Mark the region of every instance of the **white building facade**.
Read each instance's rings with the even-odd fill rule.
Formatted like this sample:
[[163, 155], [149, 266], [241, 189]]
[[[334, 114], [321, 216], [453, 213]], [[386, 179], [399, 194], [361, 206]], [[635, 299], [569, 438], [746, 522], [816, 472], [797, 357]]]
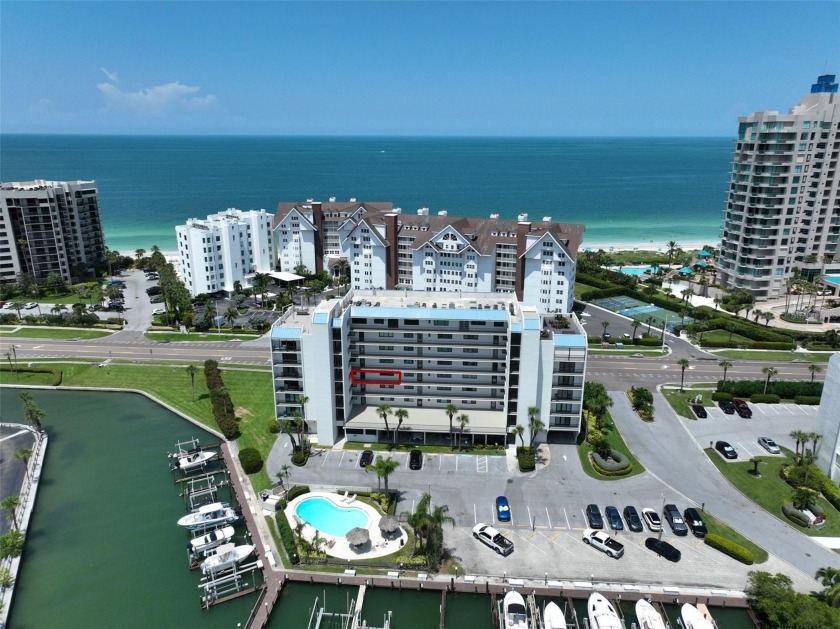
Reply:
[[254, 274], [273, 272], [275, 267], [275, 250], [273, 234], [274, 217], [264, 210], [248, 210], [229, 209], [225, 212], [211, 215], [204, 219], [189, 219], [185, 225], [175, 226], [180, 258], [180, 277], [193, 296], [220, 291], [232, 292], [237, 282], [244, 288], [251, 287]]
[[406, 214], [386, 203], [319, 203], [280, 204], [276, 222], [278, 249], [281, 270], [293, 272], [299, 263], [317, 272], [329, 266], [331, 260], [344, 259], [349, 263], [351, 288], [359, 290], [396, 289], [431, 292], [513, 293], [520, 302], [535, 306], [543, 313], [564, 313], [572, 310], [577, 250], [583, 236], [583, 225], [554, 223], [549, 216], [539, 221], [529, 221], [527, 213], [519, 215], [518, 220], [503, 220], [494, 215], [487, 219], [449, 217], [445, 211], [432, 216], [426, 207], [414, 215]]
[[19, 273], [31, 273], [39, 283], [52, 273], [58, 274], [68, 283], [82, 278], [101, 264], [105, 251], [98, 201], [96, 181], [73, 181], [67, 182], [35, 180], [27, 182], [10, 182], [0, 184], [0, 282], [14, 282]]
[[829, 361], [823, 388], [816, 431], [823, 436], [817, 448], [817, 465], [836, 483], [840, 484], [840, 355], [836, 354]]
[[[538, 439], [572, 441], [579, 433], [587, 350], [585, 332], [573, 314], [543, 316], [534, 305], [524, 305], [509, 293], [475, 293], [468, 295], [449, 292], [354, 290], [342, 299], [324, 301], [312, 310], [292, 307], [273, 326], [271, 336], [276, 415], [278, 422], [300, 414], [320, 444], [333, 444], [338, 440], [450, 444], [449, 418], [444, 409], [451, 403], [470, 418], [464, 431], [465, 443], [513, 443], [512, 429], [519, 424], [526, 428], [525, 443], [530, 439], [528, 409], [535, 406], [546, 429]], [[376, 409], [382, 404], [392, 407], [387, 423]], [[401, 422], [396, 410], [403, 409], [408, 414]], [[454, 432], [460, 432], [456, 415]]]
[[[798, 104], [786, 114], [771, 111], [754, 113], [740, 118], [722, 230], [718, 277], [725, 287], [746, 289], [761, 299], [785, 294], [787, 280], [792, 277], [796, 267], [807, 279], [819, 275], [840, 275], [840, 255], [837, 248], [840, 235], [840, 197], [838, 193], [838, 155], [840, 151], [840, 104], [834, 75], [822, 75]], [[836, 293], [840, 280], [839, 281], [826, 286]]]

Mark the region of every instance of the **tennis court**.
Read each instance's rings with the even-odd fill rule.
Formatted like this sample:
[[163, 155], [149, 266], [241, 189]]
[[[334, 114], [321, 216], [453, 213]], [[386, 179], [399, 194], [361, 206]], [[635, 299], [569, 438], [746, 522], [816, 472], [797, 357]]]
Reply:
[[621, 310], [647, 305], [635, 299], [625, 296], [616, 296], [597, 300], [592, 303], [614, 312], [618, 312]]
[[648, 319], [652, 319], [651, 324], [660, 328], [666, 325], [671, 331], [675, 325], [693, 323], [693, 319], [689, 317], [684, 318], [675, 312], [661, 308], [651, 304], [646, 304], [636, 299], [625, 296], [618, 296], [597, 300], [592, 303], [616, 313], [638, 321], [644, 324], [648, 324]]
[[658, 307], [653, 305], [641, 305], [616, 311], [620, 314], [632, 318], [644, 314], [656, 312], [662, 309]]

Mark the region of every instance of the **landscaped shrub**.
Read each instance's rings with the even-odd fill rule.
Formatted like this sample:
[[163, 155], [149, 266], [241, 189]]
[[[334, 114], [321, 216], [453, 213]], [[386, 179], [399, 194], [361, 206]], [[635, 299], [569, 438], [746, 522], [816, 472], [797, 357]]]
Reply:
[[259, 451], [254, 448], [243, 448], [238, 455], [239, 461], [243, 468], [246, 474], [253, 474], [259, 472], [263, 466], [263, 461], [259, 452]]
[[764, 394], [760, 393], [756, 393], [751, 395], [749, 399], [753, 403], [761, 403], [776, 404], [780, 403], [781, 399], [779, 395], [770, 393]]
[[652, 394], [648, 389], [640, 387], [631, 387], [627, 394], [631, 402], [633, 408], [644, 421], [653, 421], [653, 398]]
[[[794, 489], [801, 487], [807, 487], [818, 492], [822, 491], [824, 483], [821, 477], [819, 468], [812, 464], [807, 468], [803, 465], [790, 464], [783, 466], [780, 470], [780, 475], [783, 480]], [[807, 481], [805, 477], [807, 471], [808, 476]]]
[[836, 509], [840, 510], [840, 489], [832, 480], [825, 475], [822, 479], [822, 494]]
[[289, 491], [286, 497], [288, 501], [290, 501], [299, 496], [306, 493], [309, 493], [310, 489], [308, 485], [296, 485]]
[[718, 392], [713, 392], [712, 397], [712, 401], [732, 401], [733, 395], [729, 393], [717, 391]]
[[636, 338], [633, 342], [634, 345], [639, 345], [645, 347], [662, 347], [662, 341], [660, 338], [653, 336], [648, 336], [646, 337]]
[[295, 449], [291, 457], [291, 460], [293, 464], [300, 467], [305, 465], [308, 459], [309, 455], [308, 449], [303, 449], [299, 448]]
[[631, 467], [628, 457], [615, 449], [611, 449], [609, 458], [605, 458], [595, 451], [591, 452], [593, 463], [605, 471], [610, 472], [619, 472]]
[[819, 405], [821, 398], [817, 396], [813, 396], [799, 395], [794, 398], [794, 403], [802, 405]]
[[823, 509], [816, 502], [808, 507], [808, 510], [815, 516], [820, 517], [824, 517], [825, 513]]
[[738, 544], [719, 535], [709, 533], [704, 538], [704, 542], [711, 547], [745, 564], [750, 565], [754, 564], [754, 557], [752, 552], [748, 549]]
[[521, 473], [535, 470], [536, 463], [535, 458], [535, 451], [533, 448], [521, 447], [517, 447], [517, 457]]
[[289, 561], [294, 565], [299, 564], [299, 559], [294, 534], [283, 511], [280, 510], [275, 513], [275, 518], [281, 541]]
[[734, 339], [732, 341], [726, 340], [710, 340], [704, 339], [701, 344], [705, 348], [740, 348], [758, 350], [781, 350], [785, 351], [794, 349], [796, 345], [794, 341], [782, 342], [756, 341], [746, 342]]
[[271, 434], [279, 434], [282, 430], [281, 424], [274, 419], [270, 419], [268, 423], [268, 429]]
[[[784, 399], [794, 399], [797, 395], [816, 396], [822, 396], [823, 382], [793, 381], [779, 380], [770, 382], [767, 386], [767, 393], [773, 393]], [[756, 393], [763, 393], [767, 380], [728, 380], [724, 385], [723, 381], [718, 381], [717, 390], [728, 392], [739, 398], [748, 398]]]
[[211, 400], [211, 405], [216, 422], [225, 438], [231, 440], [239, 436], [238, 422], [235, 416], [233, 404], [229, 394], [224, 387], [217, 361], [207, 360], [204, 364], [204, 374]]
[[620, 477], [628, 475], [633, 472], [633, 467], [631, 463], [626, 467], [619, 470], [609, 470], [600, 466], [595, 460], [594, 457], [596, 453], [593, 452], [590, 460], [594, 469], [598, 474], [609, 477]]
[[810, 522], [805, 514], [792, 506], [792, 504], [786, 503], [782, 505], [782, 511], [787, 518], [800, 526], [807, 528], [809, 526]]

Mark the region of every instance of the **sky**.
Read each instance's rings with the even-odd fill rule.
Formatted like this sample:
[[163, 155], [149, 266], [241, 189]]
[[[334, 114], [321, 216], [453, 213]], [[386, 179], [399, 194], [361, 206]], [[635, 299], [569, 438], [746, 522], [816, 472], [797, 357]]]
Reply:
[[4, 0], [0, 5], [0, 132], [83, 134], [474, 136], [733, 136], [738, 116], [761, 110], [785, 111], [796, 103], [821, 73], [840, 73], [840, 2], [215, 2], [47, 2]]

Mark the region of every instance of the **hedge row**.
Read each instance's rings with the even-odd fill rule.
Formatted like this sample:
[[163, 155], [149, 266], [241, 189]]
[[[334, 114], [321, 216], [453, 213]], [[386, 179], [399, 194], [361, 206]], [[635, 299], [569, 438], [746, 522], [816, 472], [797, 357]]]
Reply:
[[794, 403], [802, 405], [819, 405], [821, 398], [818, 396], [814, 396], [800, 395], [794, 397]]
[[782, 510], [784, 514], [788, 519], [801, 526], [806, 528], [809, 526], [810, 522], [806, 515], [802, 512], [796, 509], [789, 502], [782, 505]]
[[750, 550], [738, 544], [719, 535], [709, 533], [704, 538], [704, 542], [711, 547], [747, 565], [752, 565], [754, 562], [754, 555]]
[[712, 401], [732, 401], [734, 397], [731, 393], [717, 391], [712, 393]]
[[[823, 382], [793, 381], [778, 380], [770, 382], [767, 386], [767, 393], [773, 393], [784, 399], [793, 399], [799, 395], [819, 397], [823, 391]], [[724, 391], [732, 394], [736, 397], [747, 398], [756, 393], [764, 393], [766, 380], [728, 380], [724, 382], [718, 380], [717, 391]]]
[[288, 491], [286, 498], [289, 502], [290, 501], [305, 493], [309, 493], [310, 489], [308, 485], [297, 485]]
[[626, 346], [630, 345], [646, 347], [662, 347], [662, 340], [656, 336], [637, 337], [633, 339], [618, 338], [604, 339], [600, 336], [588, 336], [586, 341], [590, 344], [594, 344], [609, 343], [609, 344], [622, 343]]
[[626, 467], [618, 470], [611, 470], [601, 466], [596, 459], [597, 456], [599, 461], [605, 461], [595, 452], [591, 452], [590, 460], [595, 471], [603, 476], [612, 477], [620, 477], [628, 475], [633, 472], [633, 465], [628, 463]]
[[700, 307], [692, 310], [693, 318], [700, 319], [703, 323], [695, 323], [684, 326], [687, 331], [700, 334], [701, 329], [708, 330], [720, 329], [733, 332], [754, 341], [769, 342], [791, 342], [798, 337], [786, 331], [752, 322], [741, 318], [737, 318], [732, 315], [725, 315], [708, 307]]
[[776, 404], [780, 403], [781, 399], [779, 395], [770, 393], [766, 394], [761, 393], [752, 394], [749, 399], [753, 403], [763, 403]]
[[50, 386], [60, 386], [63, 378], [63, 371], [58, 369], [43, 368], [37, 367], [19, 367], [15, 369], [11, 368], [7, 365], [0, 365], [0, 372], [16, 373], [45, 374], [52, 374], [52, 380]]
[[623, 476], [632, 472], [633, 467], [627, 456], [616, 450], [610, 449], [610, 459], [603, 458], [599, 453], [594, 451], [590, 453], [593, 466], [599, 473], [609, 476]]
[[731, 348], [735, 347], [756, 350], [791, 350], [795, 349], [796, 345], [794, 341], [784, 342], [777, 342], [755, 341], [748, 343], [736, 340], [730, 341], [726, 340], [716, 341], [711, 341], [703, 339], [702, 346], [706, 348]]
[[281, 541], [285, 550], [287, 556], [291, 564], [295, 565], [299, 563], [299, 559], [294, 534], [285, 515], [284, 511], [278, 510], [275, 515], [275, 518]]
[[535, 455], [535, 451], [533, 448], [517, 447], [517, 455], [520, 471], [525, 472], [534, 471], [536, 466]]
[[239, 435], [238, 423], [234, 413], [234, 408], [229, 394], [224, 386], [217, 361], [208, 359], [204, 364], [205, 379], [210, 395], [214, 417], [219, 428], [227, 440], [236, 439]]

